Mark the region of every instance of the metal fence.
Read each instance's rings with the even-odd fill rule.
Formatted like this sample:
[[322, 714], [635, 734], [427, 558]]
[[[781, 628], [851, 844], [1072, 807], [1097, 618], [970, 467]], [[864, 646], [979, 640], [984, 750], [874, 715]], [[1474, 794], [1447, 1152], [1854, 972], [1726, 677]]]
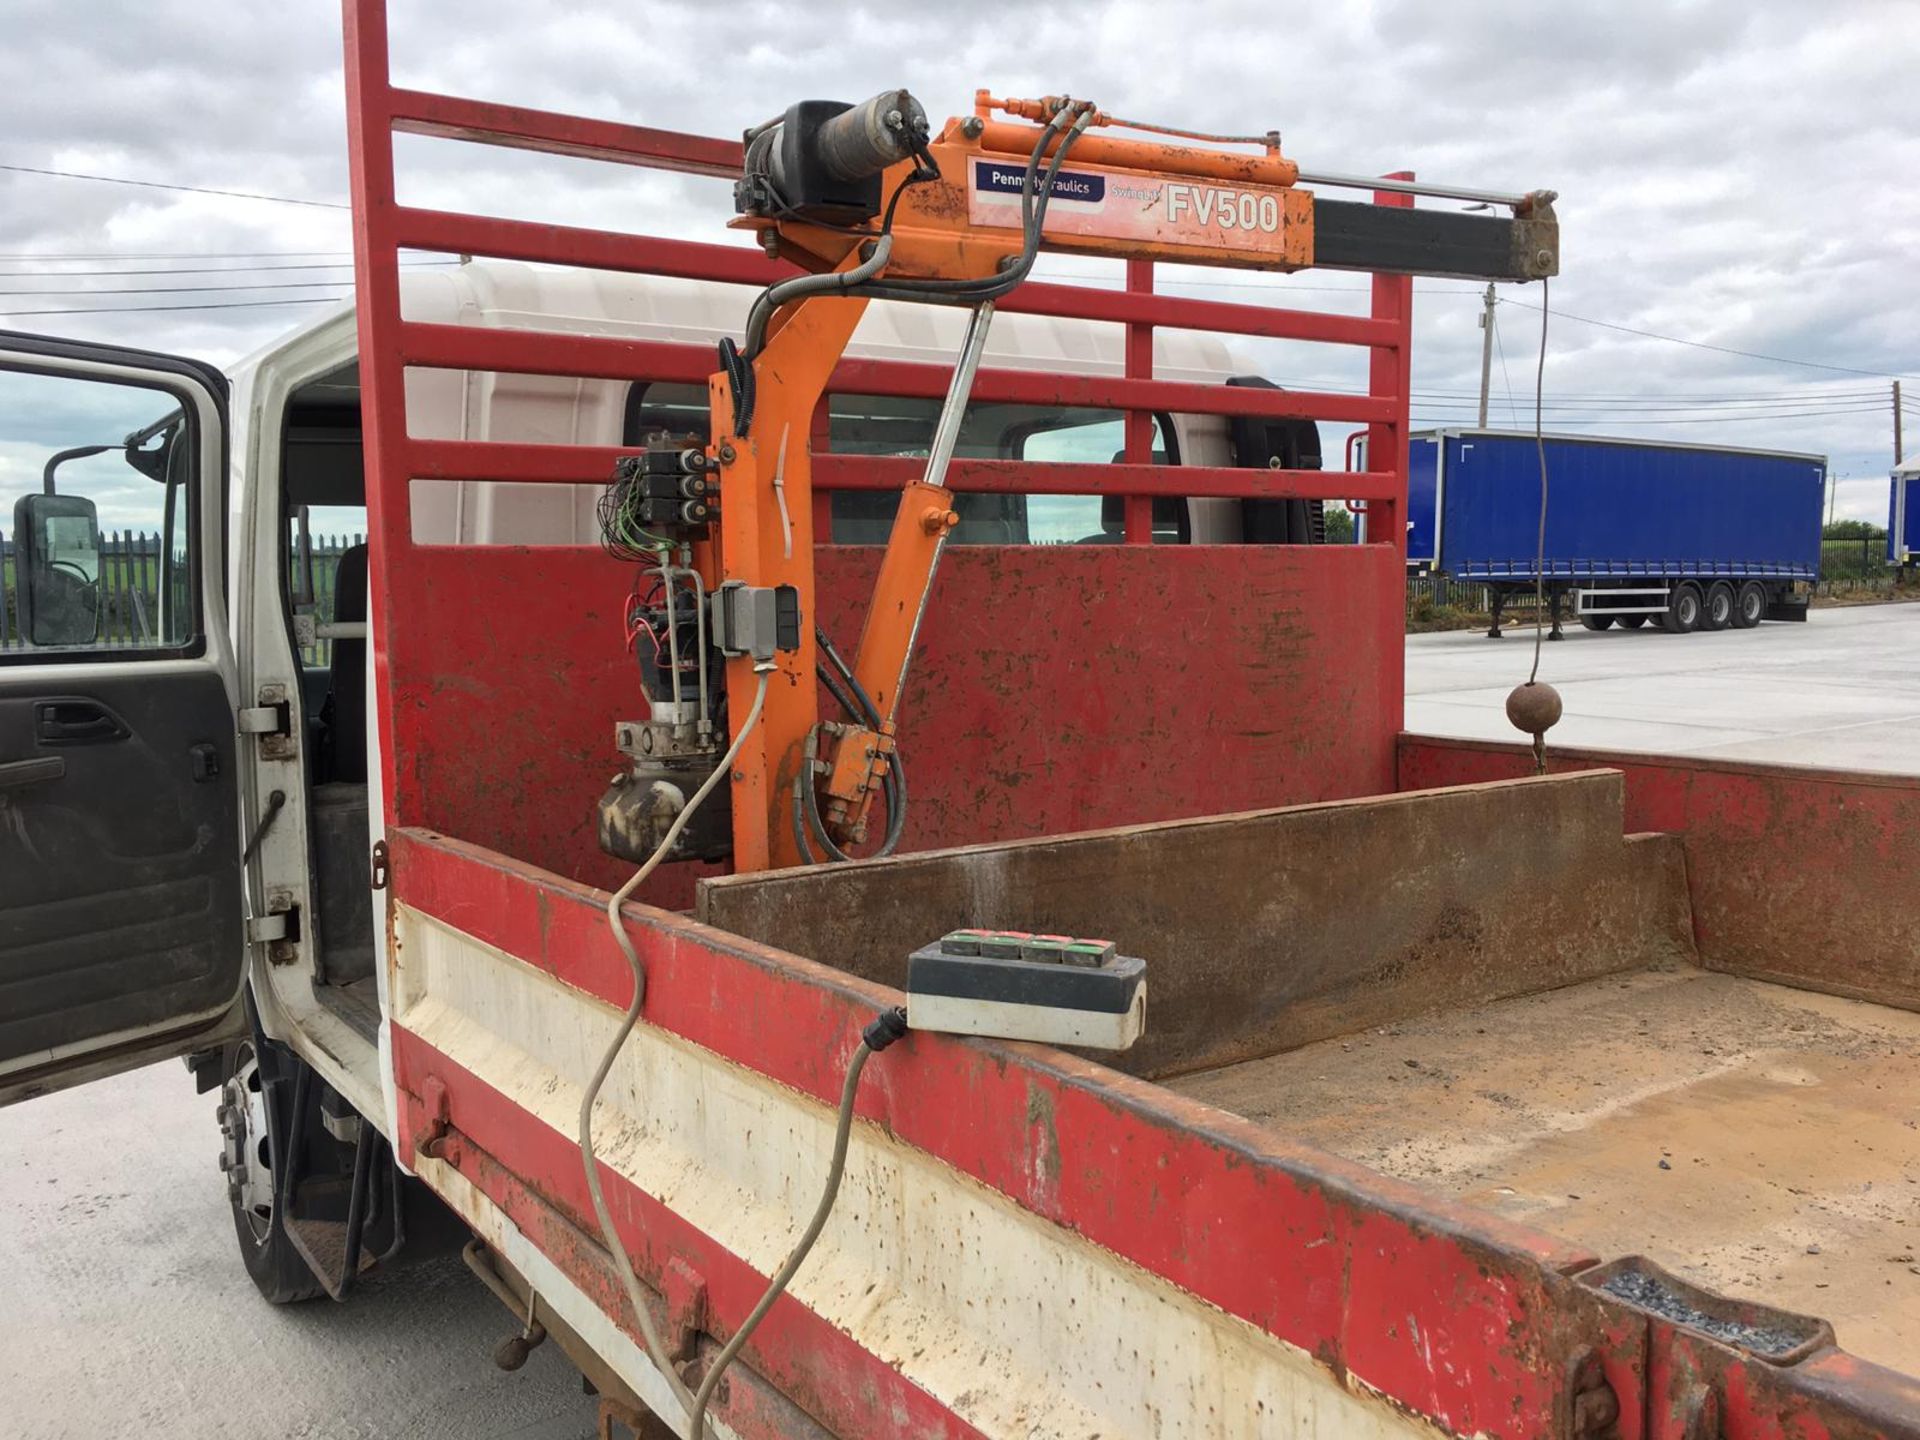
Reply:
[[1820, 594], [1847, 593], [1860, 590], [1893, 589], [1900, 575], [1899, 568], [1888, 563], [1886, 537], [1877, 536], [1824, 540], [1821, 567]]
[[[102, 648], [142, 647], [166, 643], [168, 638], [158, 633], [161, 611], [158, 598], [164, 569], [174, 588], [173, 614], [191, 613], [184, 557], [176, 547], [172, 566], [162, 567], [162, 536], [133, 531], [118, 531], [102, 535], [99, 570], [99, 625], [96, 642]], [[360, 536], [313, 537], [313, 602], [296, 607], [323, 622], [334, 618], [334, 584], [340, 552], [362, 540]], [[24, 648], [28, 643], [21, 630], [17, 598], [16, 552], [12, 540], [0, 533], [0, 650]], [[300, 648], [303, 662], [311, 667], [328, 664], [331, 641], [319, 639]], [[289, 585], [299, 586], [295, 557], [289, 555]]]

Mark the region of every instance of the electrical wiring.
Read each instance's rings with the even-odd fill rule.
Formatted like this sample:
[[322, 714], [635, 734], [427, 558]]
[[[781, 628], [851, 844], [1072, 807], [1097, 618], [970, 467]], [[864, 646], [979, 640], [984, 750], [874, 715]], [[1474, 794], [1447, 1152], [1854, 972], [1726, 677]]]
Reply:
[[1532, 664], [1527, 684], [1536, 683], [1541, 657], [1545, 603], [1544, 558], [1548, 509], [1548, 468], [1543, 433], [1544, 370], [1548, 332], [1548, 278], [1542, 277], [1541, 329], [1536, 374], [1535, 413], [1534, 436], [1539, 467], [1540, 493], [1535, 579], [1536, 601], [1534, 648]]
[[596, 503], [596, 515], [603, 547], [612, 558], [646, 563], [671, 550], [670, 541], [649, 531], [637, 521], [637, 508], [642, 498], [638, 480], [631, 476], [617, 476], [603, 490]]
[[695, 1398], [671, 1362], [641, 1290], [633, 1264], [611, 1216], [603, 1193], [593, 1135], [593, 1107], [619, 1054], [638, 1021], [646, 994], [646, 970], [620, 916], [625, 903], [666, 857], [695, 813], [729, 774], [745, 742], [761, 718], [773, 665], [769, 660], [756, 666], [757, 684], [752, 704], [720, 762], [686, 803], [652, 854], [619, 889], [611, 894], [606, 909], [609, 928], [632, 973], [633, 993], [625, 1014], [603, 1054], [582, 1097], [578, 1118], [578, 1142], [593, 1207], [607, 1248], [612, 1255], [650, 1359], [663, 1374], [682, 1406], [691, 1414]]
[[694, 1397], [689, 1413], [690, 1440], [707, 1440], [706, 1412], [724, 1374], [798, 1271], [818, 1239], [833, 1208], [844, 1176], [859, 1083], [868, 1059], [907, 1034], [906, 1012], [897, 1007], [881, 1013], [866, 1027], [849, 1063], [836, 1113], [834, 1140], [826, 1180], [809, 1222], [753, 1308], [718, 1355]]

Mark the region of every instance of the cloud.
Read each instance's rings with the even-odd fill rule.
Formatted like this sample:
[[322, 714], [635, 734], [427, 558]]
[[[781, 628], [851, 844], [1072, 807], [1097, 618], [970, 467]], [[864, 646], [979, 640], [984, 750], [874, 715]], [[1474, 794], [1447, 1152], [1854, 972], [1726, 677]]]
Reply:
[[[1114, 112], [1203, 128], [1281, 131], [1308, 167], [1362, 172], [1409, 167], [1432, 179], [1560, 191], [1565, 271], [1551, 289], [1555, 309], [1734, 349], [1920, 375], [1920, 314], [1911, 258], [1920, 245], [1920, 134], [1909, 101], [1920, 8], [1908, 3], [1797, 4], [1715, 0], [1517, 6], [1500, 0], [1382, 0], [1345, 6], [1242, 0], [1178, 7], [1142, 0], [1061, 9], [1000, 0], [851, 7], [824, 3], [575, 3], [542, 9], [499, 0], [460, 5], [395, 4], [395, 75], [402, 83], [700, 133], [732, 133], [809, 95], [857, 98], [905, 82], [938, 114], [964, 112], [974, 89], [1090, 94]], [[177, 0], [56, 6], [13, 0], [0, 72], [10, 119], [0, 161], [324, 199], [346, 196], [339, 9], [322, 2], [232, 8]], [[1836, 475], [1884, 475], [1892, 437], [1884, 380], [1693, 349], [1560, 318], [1550, 329], [1547, 391], [1555, 396], [1783, 396], [1805, 404], [1725, 412], [1722, 424], [1652, 424], [1682, 416], [1640, 405], [1553, 412], [1567, 427], [1831, 453]], [[316, 250], [341, 260], [351, 237], [345, 214], [21, 175], [0, 175], [0, 256]], [[729, 208], [726, 184], [408, 140], [399, 147], [408, 192], [435, 203], [657, 233], [721, 237]], [[217, 303], [237, 309], [0, 318], [0, 324], [182, 350], [228, 361], [318, 310], [309, 293], [260, 288], [97, 304]], [[1428, 281], [1416, 300], [1415, 413], [1433, 421], [1470, 418], [1481, 343], [1474, 286]], [[1538, 313], [1502, 306], [1495, 417], [1529, 388]], [[1311, 309], [1363, 305], [1356, 277], [1307, 275], [1272, 287]], [[47, 278], [79, 264], [6, 260], [6, 291], [123, 286], [132, 281]], [[1297, 346], [1259, 352], [1290, 383], [1355, 374]], [[337, 270], [206, 277], [219, 284], [344, 278]], [[90, 308], [82, 299], [7, 296], [1, 309]], [[1864, 490], [1842, 492], [1843, 510], [1882, 505]], [[1245, 289], [1190, 292], [1249, 299]]]

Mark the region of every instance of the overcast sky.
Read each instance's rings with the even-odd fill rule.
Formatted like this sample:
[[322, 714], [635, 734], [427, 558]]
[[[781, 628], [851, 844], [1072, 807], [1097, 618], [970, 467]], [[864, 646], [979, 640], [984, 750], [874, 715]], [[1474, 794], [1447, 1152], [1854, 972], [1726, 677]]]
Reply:
[[[1563, 252], [1546, 373], [1550, 428], [1828, 452], [1840, 477], [1839, 513], [1884, 519], [1893, 375], [1920, 375], [1920, 3], [1611, 2], [1137, 3], [1043, 7], [1001, 0], [859, 8], [798, 3], [395, 3], [395, 75], [402, 83], [700, 133], [731, 134], [803, 97], [859, 99], [889, 85], [909, 85], [936, 117], [966, 112], [973, 90], [1087, 95], [1117, 113], [1209, 130], [1279, 130], [1303, 167], [1367, 173], [1409, 167], [1430, 180], [1560, 192]], [[198, 0], [0, 0], [8, 43], [0, 52], [0, 163], [342, 203], [347, 189], [338, 7], [306, 0], [247, 6]], [[0, 172], [0, 325], [233, 359], [325, 308], [307, 301], [344, 294], [350, 270], [271, 268], [343, 261], [350, 243], [346, 211]], [[726, 184], [403, 139], [403, 197], [505, 214], [717, 239], [730, 207]], [[1415, 421], [1470, 422], [1479, 373], [1478, 292], [1459, 281], [1418, 285]], [[1492, 389], [1495, 424], [1529, 419], [1541, 297], [1536, 286], [1504, 288]], [[1304, 307], [1358, 309], [1361, 281], [1329, 272], [1274, 278], [1212, 273], [1194, 294], [1233, 299], [1268, 284]], [[1355, 374], [1296, 346], [1259, 361], [1281, 383], [1353, 382]], [[1920, 449], [1920, 381], [1913, 381], [1912, 431]], [[1646, 338], [1588, 320], [1699, 342]], [[1729, 349], [1834, 367], [1742, 357]]]

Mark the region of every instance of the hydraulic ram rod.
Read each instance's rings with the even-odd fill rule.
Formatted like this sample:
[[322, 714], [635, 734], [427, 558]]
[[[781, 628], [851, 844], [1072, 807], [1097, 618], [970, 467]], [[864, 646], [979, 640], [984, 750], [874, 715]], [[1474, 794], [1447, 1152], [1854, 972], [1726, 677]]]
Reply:
[[1524, 213], [1540, 203], [1552, 203], [1558, 192], [1546, 191], [1515, 193], [1437, 184], [1413, 180], [1402, 180], [1301, 170], [1298, 176], [1298, 183], [1458, 200], [1493, 205], [1507, 206]]

